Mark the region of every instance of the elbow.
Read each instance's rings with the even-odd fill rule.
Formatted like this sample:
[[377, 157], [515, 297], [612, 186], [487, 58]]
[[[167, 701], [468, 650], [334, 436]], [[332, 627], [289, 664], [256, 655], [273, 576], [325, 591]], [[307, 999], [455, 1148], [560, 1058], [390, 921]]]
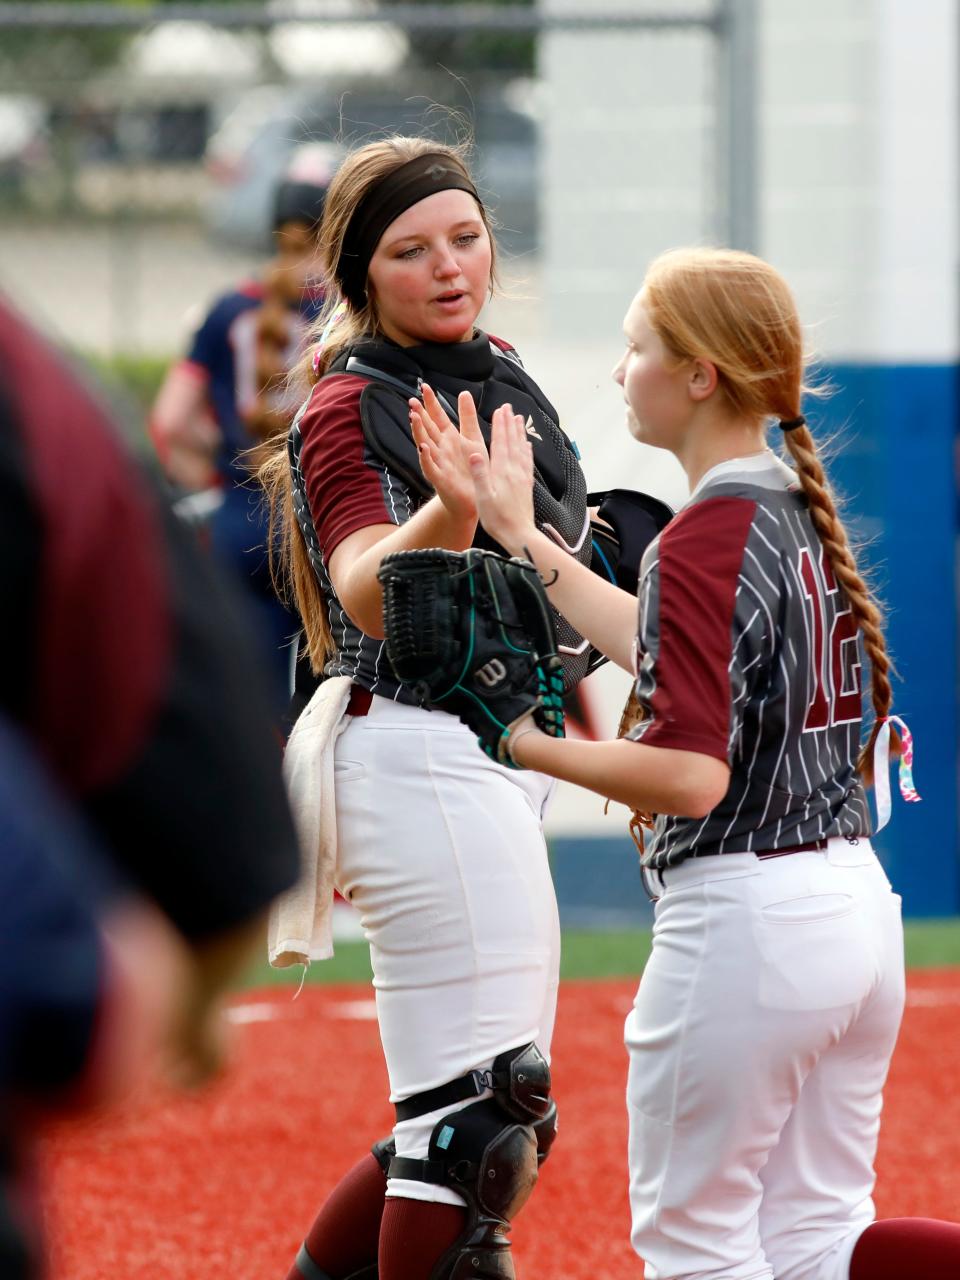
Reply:
[[692, 819], [704, 819], [721, 802], [726, 792], [726, 788], [718, 791], [699, 788], [691, 791], [686, 798], [682, 806], [678, 806], [676, 812]]
[[358, 624], [366, 635], [375, 640], [385, 640], [386, 634], [382, 613], [373, 618], [372, 616], [363, 622]]
[[360, 608], [351, 608], [346, 602], [341, 601], [344, 611], [351, 622], [369, 638], [381, 641], [385, 639], [386, 635], [382, 609]]
[[703, 819], [720, 804], [729, 789], [730, 771], [726, 763], [717, 759], [694, 754], [687, 768], [677, 770], [670, 799], [672, 804], [663, 811], [693, 819]]
[[351, 623], [369, 637], [376, 640], [383, 640], [385, 636], [385, 628], [383, 615], [382, 598], [378, 595], [376, 599], [368, 599], [363, 592], [355, 595], [347, 591], [342, 594], [338, 593], [340, 604]]

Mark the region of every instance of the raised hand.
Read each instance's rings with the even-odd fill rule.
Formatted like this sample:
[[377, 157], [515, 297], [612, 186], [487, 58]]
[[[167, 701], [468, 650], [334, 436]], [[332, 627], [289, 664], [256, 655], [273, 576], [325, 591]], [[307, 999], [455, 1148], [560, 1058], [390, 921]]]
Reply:
[[462, 427], [462, 436], [475, 489], [475, 499], [480, 520], [485, 530], [512, 554], [521, 554], [535, 528], [533, 498], [534, 469], [532, 448], [527, 437], [523, 416], [513, 413], [512, 406], [505, 404], [496, 410], [492, 418], [491, 445], [488, 453], [477, 426], [478, 446]]
[[[449, 418], [431, 387], [423, 383], [423, 403], [412, 397], [409, 402], [411, 426], [414, 440], [417, 445], [421, 469], [450, 515], [459, 520], [476, 520], [477, 512], [474, 483], [467, 456], [467, 440]], [[462, 424], [464, 414], [471, 410], [477, 435], [483, 445], [472, 397], [464, 391], [457, 401]]]

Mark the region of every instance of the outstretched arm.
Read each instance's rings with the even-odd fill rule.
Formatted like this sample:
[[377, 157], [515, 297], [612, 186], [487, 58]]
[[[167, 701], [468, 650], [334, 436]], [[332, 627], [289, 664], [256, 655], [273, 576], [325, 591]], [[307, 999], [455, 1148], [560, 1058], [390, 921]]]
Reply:
[[467, 460], [474, 485], [478, 515], [485, 530], [511, 554], [530, 557], [540, 572], [552, 603], [591, 644], [624, 669], [633, 673], [633, 644], [637, 627], [637, 598], [600, 578], [535, 526], [533, 508], [533, 454], [520, 416], [513, 414], [509, 404], [497, 409], [492, 420], [491, 447], [488, 454], [480, 429], [474, 402], [469, 393], [461, 393], [458, 402], [460, 432], [451, 422], [428, 387], [424, 388], [424, 404], [411, 400], [411, 420], [425, 475], [440, 494], [459, 477], [459, 462], [450, 446], [455, 441]]
[[597, 742], [551, 737], [536, 729], [525, 729], [513, 736], [509, 746], [510, 755], [517, 764], [581, 786], [605, 797], [642, 811], [680, 815], [691, 818], [703, 818], [722, 800], [729, 786], [730, 769], [723, 761], [701, 753], [651, 746], [625, 739]]

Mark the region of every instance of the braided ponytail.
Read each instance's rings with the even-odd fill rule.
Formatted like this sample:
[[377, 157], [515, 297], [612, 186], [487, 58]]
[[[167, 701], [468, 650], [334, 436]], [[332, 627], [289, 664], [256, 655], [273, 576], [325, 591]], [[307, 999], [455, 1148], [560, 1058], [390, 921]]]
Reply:
[[[883, 720], [889, 714], [892, 702], [892, 690], [890, 680], [891, 663], [884, 639], [881, 611], [860, 574], [843, 524], [839, 517], [812, 435], [805, 424], [784, 432], [784, 439], [794, 462], [799, 480], [807, 500], [811, 518], [836, 580], [840, 584], [863, 637], [871, 668], [871, 699], [875, 716], [869, 739], [861, 749], [857, 764], [859, 773], [866, 784], [873, 783], [873, 748]], [[900, 754], [900, 736], [891, 724], [890, 745], [893, 757]]]

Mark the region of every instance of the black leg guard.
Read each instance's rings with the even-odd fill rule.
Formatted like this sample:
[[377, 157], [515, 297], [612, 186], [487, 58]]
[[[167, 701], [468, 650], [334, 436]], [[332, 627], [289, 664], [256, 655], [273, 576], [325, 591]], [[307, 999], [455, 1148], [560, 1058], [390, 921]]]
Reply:
[[[500, 1054], [489, 1073], [471, 1073], [477, 1085], [492, 1088], [495, 1097], [471, 1104], [440, 1119], [432, 1132], [427, 1160], [394, 1157], [390, 1165], [390, 1176], [429, 1182], [456, 1190], [468, 1204], [465, 1231], [436, 1264], [430, 1280], [515, 1280], [509, 1237], [510, 1223], [533, 1192], [539, 1169], [557, 1133], [556, 1107], [550, 1097], [550, 1067], [534, 1044]], [[422, 1114], [447, 1101], [444, 1096], [462, 1085], [459, 1080], [406, 1102], [407, 1114]]]
[[431, 1136], [428, 1159], [423, 1160], [395, 1157], [391, 1164], [391, 1177], [410, 1178], [449, 1187], [461, 1194], [467, 1205], [467, 1220], [464, 1232], [436, 1264], [430, 1280], [515, 1280], [508, 1233], [511, 1220], [529, 1198], [538, 1176], [537, 1147], [532, 1127], [505, 1117], [496, 1099], [489, 1099], [466, 1107], [439, 1120]]
[[551, 1107], [551, 1075], [549, 1065], [535, 1044], [531, 1043], [518, 1049], [506, 1051], [495, 1058], [490, 1075], [490, 1085], [498, 1102], [507, 1113], [526, 1123], [534, 1123], [547, 1115]]
[[539, 1165], [546, 1159], [557, 1135], [558, 1119], [556, 1104], [550, 1095], [551, 1079], [549, 1067], [536, 1045], [530, 1044], [518, 1050], [511, 1050], [495, 1059], [491, 1076], [495, 1098], [507, 1113], [531, 1124], [536, 1139]]
[[551, 1098], [550, 1107], [546, 1114], [531, 1125], [536, 1138], [538, 1153], [538, 1164], [542, 1165], [546, 1159], [556, 1138], [558, 1130], [558, 1114], [555, 1102]]

